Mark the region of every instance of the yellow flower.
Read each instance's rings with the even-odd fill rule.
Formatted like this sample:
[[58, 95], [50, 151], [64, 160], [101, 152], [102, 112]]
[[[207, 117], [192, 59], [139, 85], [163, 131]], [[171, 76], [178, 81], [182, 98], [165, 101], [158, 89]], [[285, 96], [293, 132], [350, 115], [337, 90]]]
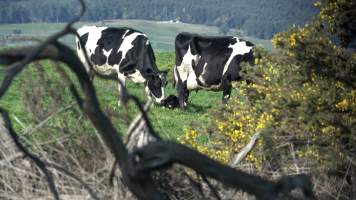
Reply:
[[319, 1], [318, 1], [314, 3], [315, 8], [316, 7], [320, 7], [321, 6], [321, 2]]
[[218, 127], [220, 131], [223, 131], [225, 127], [225, 124], [223, 123], [219, 123]]
[[343, 99], [343, 100], [336, 104], [336, 108], [337, 108], [343, 111], [347, 110], [349, 106], [350, 105], [348, 100], [347, 99]]
[[344, 86], [344, 84], [342, 82], [338, 81], [336, 81], [335, 85], [336, 87], [341, 89], [345, 89]]
[[289, 43], [291, 47], [294, 47], [296, 44], [297, 42], [296, 38], [297, 40], [297, 35], [298, 34], [295, 33], [291, 34], [288, 40]]

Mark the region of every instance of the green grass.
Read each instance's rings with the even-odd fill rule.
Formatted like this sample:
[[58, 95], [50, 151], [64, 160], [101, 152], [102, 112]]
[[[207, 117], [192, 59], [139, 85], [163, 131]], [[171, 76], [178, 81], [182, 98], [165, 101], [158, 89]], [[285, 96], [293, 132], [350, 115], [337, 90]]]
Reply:
[[[186, 111], [182, 111], [179, 109], [171, 109], [160, 107], [156, 105], [152, 107], [149, 116], [155, 129], [163, 138], [174, 140], [184, 134], [184, 128], [198, 124], [205, 124], [210, 123], [209, 109], [215, 109], [220, 108], [222, 92], [200, 91], [197, 93], [192, 91], [190, 98], [191, 103]], [[31, 119], [31, 115], [27, 110], [23, 101], [25, 90], [31, 90], [31, 88], [27, 88], [24, 79], [34, 74], [33, 66], [28, 66], [14, 81], [7, 93], [0, 101], [0, 106], [5, 108], [10, 111], [10, 115], [14, 119], [15, 115], [25, 126], [35, 126], [35, 124]], [[113, 81], [101, 79], [96, 76], [94, 83], [101, 106], [104, 110], [108, 108], [115, 111], [119, 116], [124, 113], [123, 107], [117, 106], [117, 83]], [[159, 69], [165, 69], [172, 68], [174, 61], [174, 53], [162, 52], [164, 53], [157, 53], [157, 61]], [[127, 84], [129, 92], [139, 97], [143, 103], [146, 99], [145, 92], [142, 84], [136, 84], [128, 80]], [[42, 63], [49, 74], [55, 80], [61, 82], [53, 68], [51, 62], [43, 61]], [[123, 120], [118, 117], [113, 117], [113, 124], [119, 129], [121, 133], [125, 133], [127, 127]], [[166, 94], [177, 94], [172, 85], [172, 70], [168, 73], [169, 83], [166, 88]], [[139, 112], [132, 102], [129, 107], [129, 113], [132, 118]], [[19, 130], [23, 129], [17, 121], [13, 120], [15, 127]], [[74, 99], [68, 91], [64, 95], [66, 99]], [[55, 87], [67, 87], [64, 83]], [[59, 123], [54, 119], [47, 123]], [[3, 78], [4, 73], [1, 71], [0, 75]], [[77, 119], [67, 119], [73, 122]], [[75, 80], [74, 74], [70, 77]], [[47, 99], [42, 100], [47, 102]], [[63, 123], [61, 118], [60, 122]]]
[[[217, 108], [221, 106], [222, 92], [201, 91], [197, 93], [193, 91], [190, 96], [191, 103], [186, 111], [182, 111], [179, 109], [171, 109], [160, 107], [156, 105], [152, 108], [149, 114], [155, 129], [165, 138], [173, 140], [182, 135], [185, 127], [196, 124], [203, 124], [210, 123], [209, 109]], [[111, 81], [98, 79], [94, 82], [97, 88], [98, 95], [103, 105], [109, 105], [115, 109], [117, 106], [117, 84]], [[172, 68], [174, 61], [174, 53], [163, 52], [157, 54], [157, 64], [160, 69], [165, 69]], [[144, 89], [142, 84], [137, 84], [127, 81], [127, 85], [130, 92], [131, 93], [139, 97], [142, 101], [146, 100]], [[169, 83], [166, 88], [166, 95], [172, 94], [176, 95], [176, 92], [171, 83], [173, 78], [172, 70], [170, 70], [168, 76]], [[130, 113], [137, 113], [137, 109], [130, 105]], [[120, 107], [118, 111], [123, 111]], [[126, 126], [123, 126], [123, 130], [125, 130]]]
[[[195, 24], [175, 23], [164, 23], [155, 21], [141, 20], [112, 20], [108, 21], [95, 23], [91, 22], [80, 22], [76, 24], [76, 28], [85, 25], [102, 25], [116, 27], [130, 27], [141, 31], [148, 35], [151, 41], [153, 47], [156, 52], [174, 51], [174, 40], [176, 35], [180, 32], [190, 32], [208, 35], [219, 35], [218, 27]], [[0, 24], [0, 39], [9, 35], [12, 35], [13, 30], [17, 29], [22, 31], [22, 35], [18, 35], [15, 37], [38, 37], [43, 38], [52, 34], [64, 27], [65, 23], [31, 23], [27, 24]], [[271, 49], [271, 44], [270, 40], [264, 40], [246, 36], [245, 38], [251, 41], [257, 45], [260, 45], [268, 49]], [[69, 45], [74, 46], [74, 37], [69, 36], [62, 39], [62, 41]], [[237, 30], [231, 29], [228, 33], [228, 35], [236, 35]], [[0, 41], [0, 47], [1, 45], [1, 39]]]

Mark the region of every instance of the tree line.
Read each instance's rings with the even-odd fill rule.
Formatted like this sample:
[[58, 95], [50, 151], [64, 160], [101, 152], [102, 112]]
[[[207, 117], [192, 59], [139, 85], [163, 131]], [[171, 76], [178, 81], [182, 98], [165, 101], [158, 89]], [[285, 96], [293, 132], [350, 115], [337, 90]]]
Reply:
[[[100, 1], [86, 0], [88, 11], [82, 20], [94, 21], [98, 21], [106, 19], [137, 19], [160, 20], [177, 20], [189, 23], [195, 23], [240, 29], [244, 30], [247, 34], [263, 38], [269, 38], [278, 32], [294, 24], [301, 25], [310, 20], [317, 10], [312, 4], [312, 1], [293, 0], [289, 1], [279, 0], [211, 0], [194, 1], [184, 0], [179, 1], [167, 0], [112, 0]], [[21, 0], [17, 1], [0, 1], [0, 23], [18, 23], [41, 22], [66, 22], [73, 18], [78, 12], [79, 8], [78, 3], [73, 0], [64, 0], [60, 1], [50, 0]]]

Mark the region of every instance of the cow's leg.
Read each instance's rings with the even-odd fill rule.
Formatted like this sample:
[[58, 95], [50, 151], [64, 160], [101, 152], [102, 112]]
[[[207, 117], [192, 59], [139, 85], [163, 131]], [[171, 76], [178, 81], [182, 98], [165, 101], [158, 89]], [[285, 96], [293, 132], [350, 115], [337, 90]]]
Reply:
[[177, 85], [177, 90], [179, 101], [180, 108], [184, 110], [186, 109], [187, 104], [189, 96], [189, 90], [187, 88], [187, 81], [181, 82], [180, 80], [179, 83]]
[[189, 95], [190, 93], [188, 89], [186, 87], [185, 90], [186, 88], [184, 95], [184, 103], [185, 109], [187, 107]]
[[232, 86], [231, 81], [227, 80], [225, 80], [225, 83], [223, 85], [223, 93], [222, 102], [223, 104], [227, 104], [231, 94], [232, 88]]
[[94, 81], [95, 72], [92, 70], [90, 70], [89, 75], [91, 81]]
[[120, 106], [122, 101], [123, 101], [121, 93], [123, 90], [125, 86], [126, 88], [126, 76], [120, 73], [118, 73], [118, 82], [119, 80], [118, 87], [118, 106]]

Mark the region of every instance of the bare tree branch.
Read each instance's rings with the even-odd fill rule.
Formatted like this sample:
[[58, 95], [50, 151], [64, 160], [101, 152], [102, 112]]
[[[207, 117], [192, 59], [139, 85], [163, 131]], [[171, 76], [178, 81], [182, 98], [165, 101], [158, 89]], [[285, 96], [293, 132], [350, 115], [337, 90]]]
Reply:
[[73, 102], [63, 108], [60, 109], [56, 111], [49, 116], [34, 127], [33, 128], [29, 130], [24, 132], [24, 134], [31, 134], [39, 129], [43, 126], [51, 119], [59, 114], [72, 108], [75, 104], [75, 102]]
[[287, 176], [282, 178], [276, 183], [269, 181], [257, 176], [248, 174], [244, 172], [231, 168], [215, 161], [200, 153], [182, 145], [173, 142], [162, 141], [158, 142], [152, 143], [136, 151], [133, 156], [136, 159], [132, 161], [136, 171], [157, 170], [169, 167], [174, 163], [179, 163], [195, 170], [199, 173], [216, 179], [228, 185], [244, 191], [255, 196], [259, 199], [274, 199], [278, 198], [278, 195], [286, 193], [296, 188], [301, 188], [306, 197], [310, 199], [314, 199], [311, 184], [309, 177], [305, 175], [293, 176]]
[[[139, 111], [141, 112], [133, 119], [135, 120], [132, 120], [131, 124], [130, 124], [126, 133], [127, 141], [130, 141], [131, 136], [132, 132], [134, 132], [135, 129], [137, 129], [137, 127], [141, 121], [143, 117], [143, 112]], [[146, 114], [147, 113], [151, 107], [152, 103], [153, 103], [152, 100], [150, 100], [144, 105], [143, 110]]]
[[208, 186], [212, 192], [216, 199], [221, 200], [221, 198], [219, 194], [207, 178], [203, 175], [201, 176], [203, 180]]
[[161, 138], [154, 130], [152, 125], [149, 119], [148, 118], [147, 113], [146, 113], [144, 108], [140, 102], [140, 101], [136, 96], [130, 95], [127, 97], [134, 102], [139, 109], [143, 119], [145, 123], [148, 128], [149, 133], [158, 140], [162, 139]]
[[[115, 156], [123, 173], [123, 177], [124, 181], [135, 195], [141, 199], [163, 199], [163, 197], [154, 186], [153, 181], [150, 175], [150, 172], [136, 173], [131, 173], [127, 150], [122, 141], [118, 133], [109, 119], [100, 108], [98, 100], [95, 93], [95, 90], [83, 65], [73, 51], [68, 47], [57, 42], [52, 43], [54, 44], [50, 44], [38, 55], [33, 60], [47, 59], [56, 60], [66, 63], [69, 68], [75, 73], [78, 78], [85, 95], [84, 99], [80, 100], [79, 104], [82, 104], [82, 110], [89, 118], [95, 127], [99, 132], [103, 138], [106, 144]], [[27, 53], [25, 52], [30, 52], [34, 47], [29, 47], [25, 49], [14, 49], [9, 52], [5, 52], [5, 55], [0, 51], [0, 59], [4, 57], [11, 58], [13, 54], [19, 57], [25, 57]], [[16, 59], [6, 59], [9, 61], [16, 62]]]
[[4, 123], [5, 126], [16, 145], [23, 153], [33, 161], [35, 162], [35, 163], [45, 175], [51, 191], [53, 195], [56, 200], [59, 200], [59, 195], [52, 177], [50, 173], [47, 169], [46, 165], [43, 161], [33, 154], [29, 152], [25, 146], [20, 142], [18, 135], [13, 128], [8, 113], [4, 109], [0, 108], [0, 112], [2, 116]]
[[53, 163], [45, 162], [48, 167], [51, 167], [60, 171], [61, 171], [81, 184], [89, 193], [93, 199], [98, 200], [100, 199], [96, 194], [93, 189], [92, 189], [80, 178], [66, 169], [60, 166]]
[[11, 155], [11, 156], [6, 158], [2, 160], [0, 160], [0, 168], [5, 167], [10, 163], [15, 160], [19, 158], [23, 157], [23, 153], [15, 153], [17, 154]]
[[258, 140], [260, 136], [260, 132], [256, 132], [252, 137], [249, 143], [233, 158], [231, 164], [230, 162], [230, 166], [235, 166], [239, 163], [244, 159], [246, 158], [246, 157], [249, 153], [254, 147]]

